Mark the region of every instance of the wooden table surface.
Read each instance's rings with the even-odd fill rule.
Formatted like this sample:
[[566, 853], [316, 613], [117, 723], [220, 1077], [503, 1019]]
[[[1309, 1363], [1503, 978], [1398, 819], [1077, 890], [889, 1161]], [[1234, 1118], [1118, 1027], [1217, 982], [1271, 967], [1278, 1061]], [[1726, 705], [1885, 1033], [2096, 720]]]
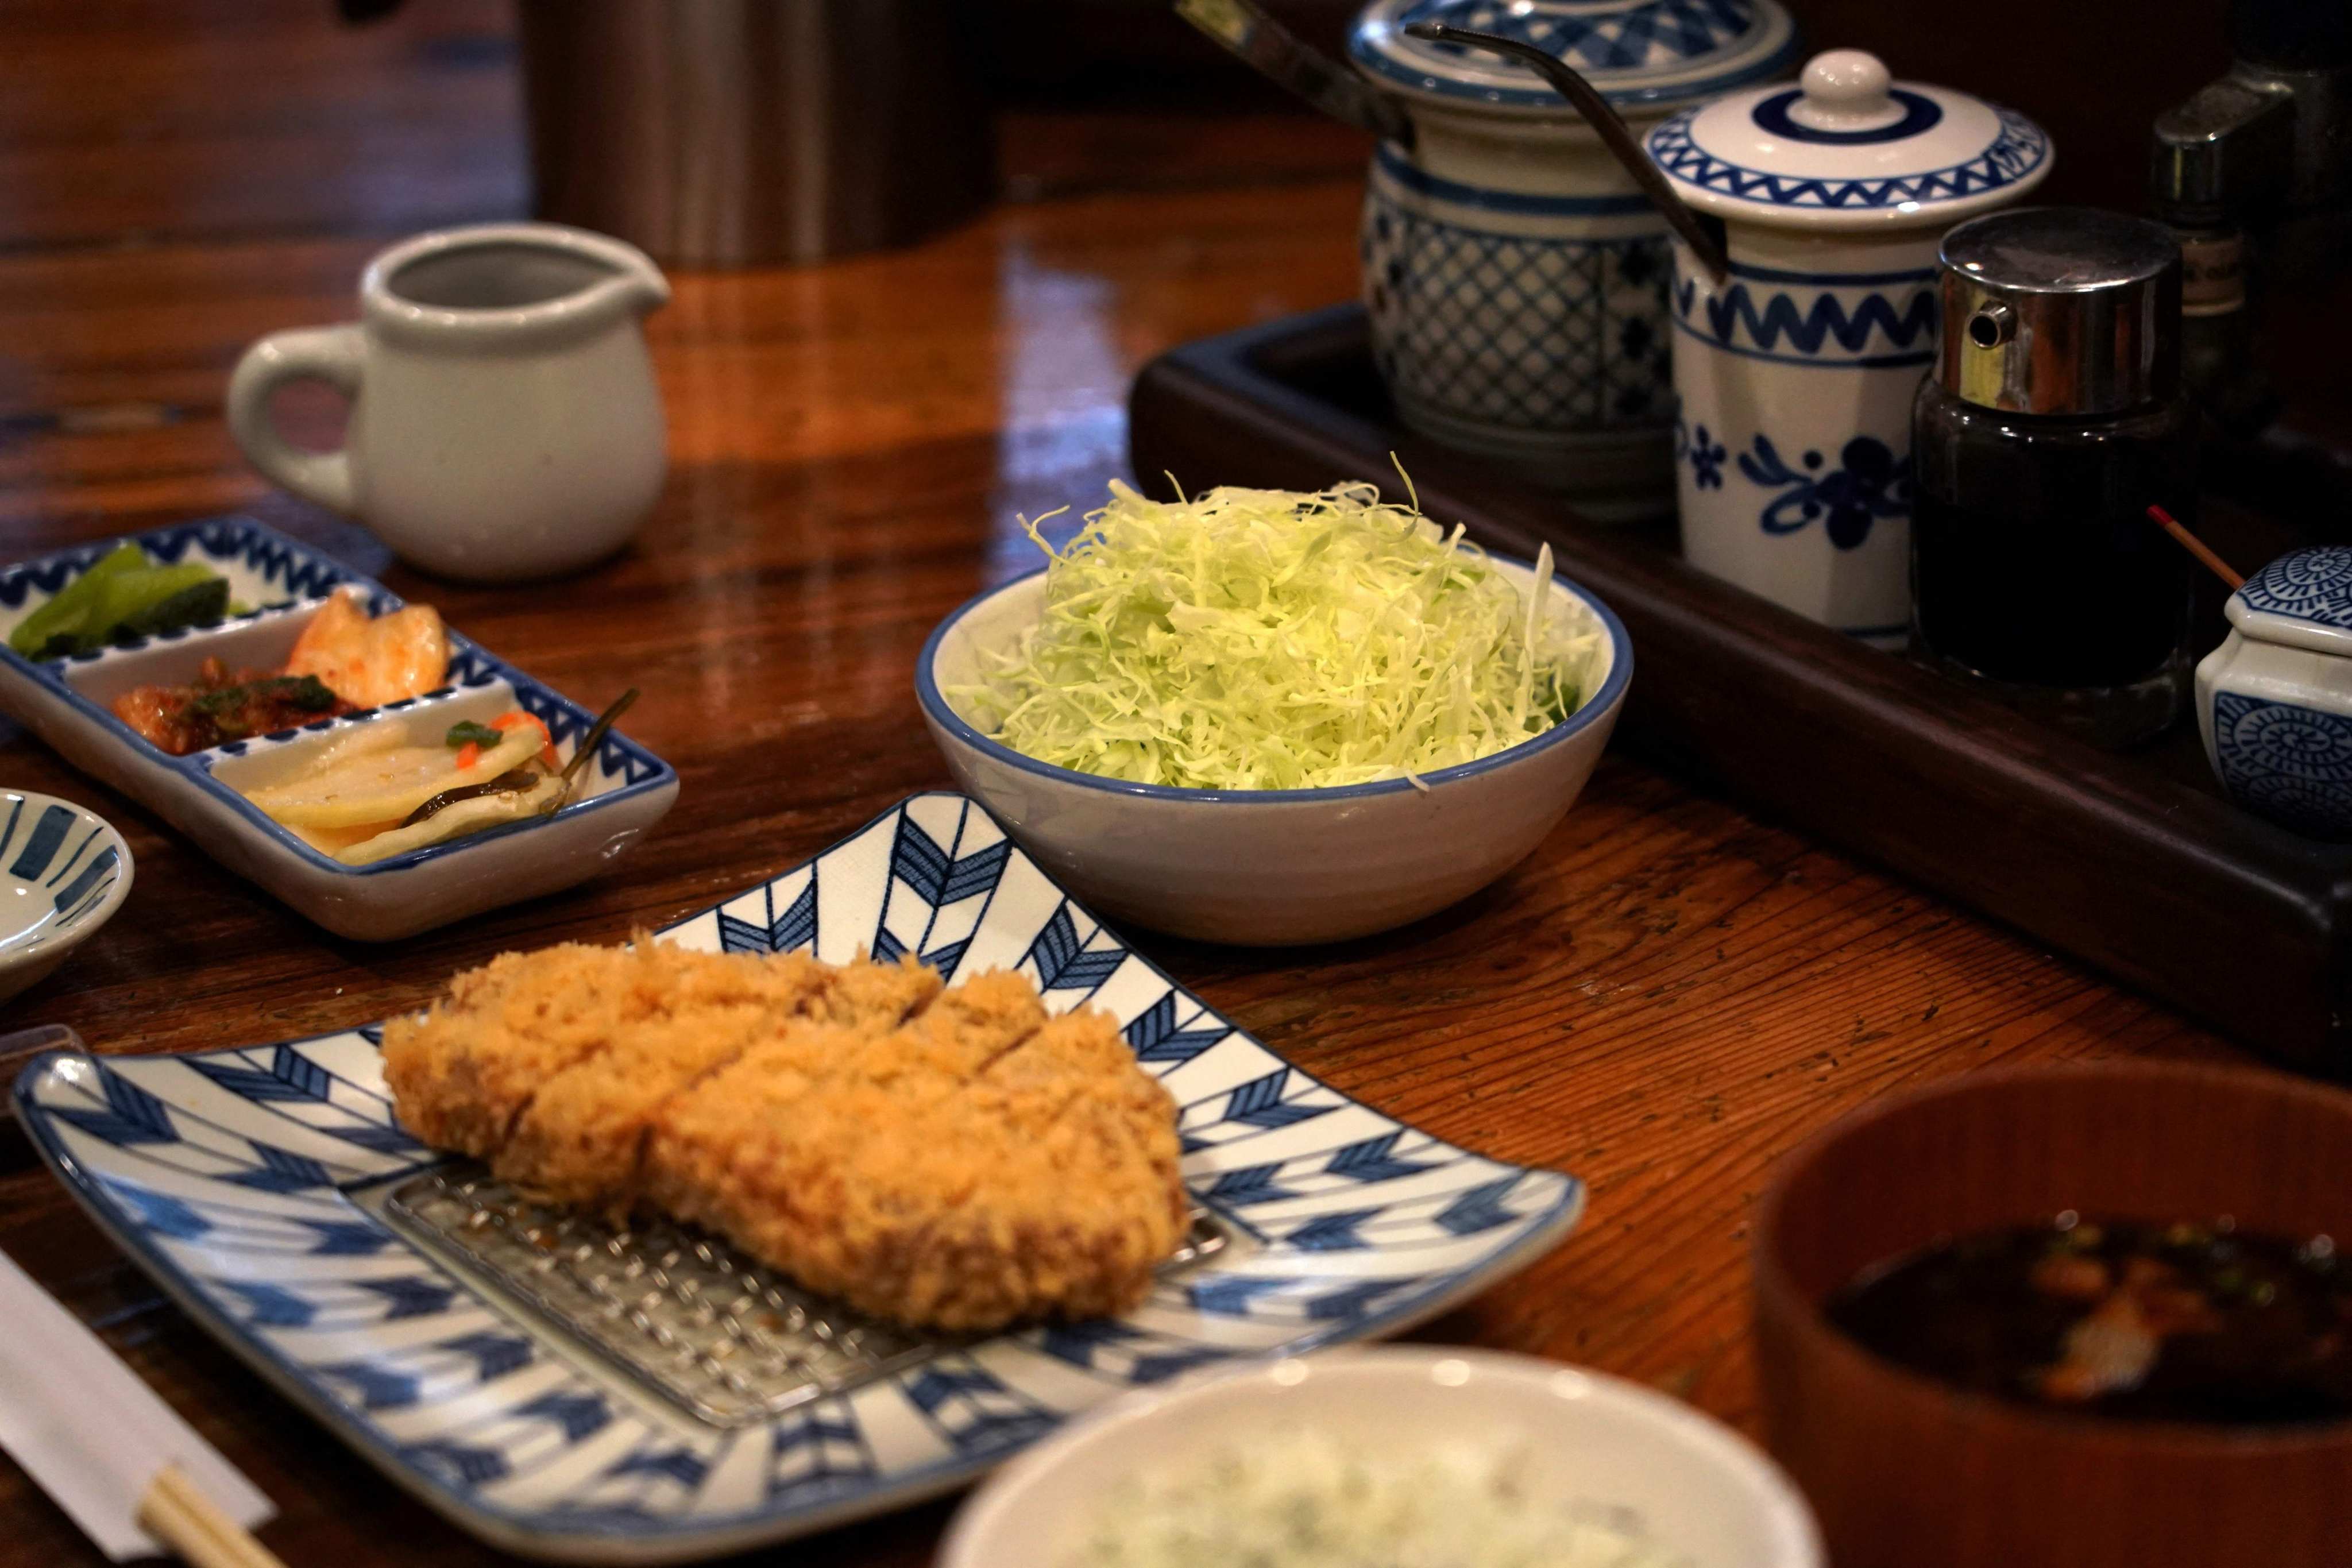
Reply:
[[[512, 49], [497, 0], [434, 0], [366, 32], [332, 27], [324, 0], [11, 1], [0, 33], [0, 558], [236, 508], [328, 544], [554, 686], [596, 706], [627, 683], [646, 691], [627, 727], [680, 771], [679, 805], [636, 855], [582, 890], [381, 948], [329, 938], [5, 723], [0, 783], [81, 799], [123, 827], [138, 859], [135, 890], [106, 932], [0, 1016], [0, 1027], [69, 1023], [100, 1050], [194, 1049], [349, 1027], [423, 1002], [452, 971], [509, 947], [624, 937], [770, 878], [908, 794], [947, 783], [910, 689], [915, 650], [940, 615], [1031, 559], [1016, 515], [1091, 503], [1125, 464], [1123, 397], [1137, 366], [1170, 344], [1349, 297], [1362, 143], [1309, 119], [1120, 107], [1020, 110], [1005, 126], [1010, 199], [982, 221], [910, 251], [810, 269], [678, 277], [675, 303], [650, 323], [672, 426], [673, 474], [658, 512], [627, 554], [560, 586], [459, 588], [394, 566], [367, 535], [271, 492], [241, 461], [221, 416], [225, 379], [243, 344], [270, 330], [348, 318], [363, 258], [413, 229], [521, 214], [527, 202]], [[1591, 1184], [1590, 1216], [1566, 1246], [1420, 1336], [1543, 1353], [1652, 1382], [1752, 1430], [1746, 1239], [1752, 1203], [1778, 1155], [1872, 1095], [1974, 1068], [2126, 1055], [2218, 1060], [2235, 1054], [2196, 1027], [1973, 918], [1628, 760], [1612, 757], [1537, 856], [1491, 892], [1405, 932], [1332, 949], [1266, 955], [1143, 939], [1141, 948], [1277, 1052], [1387, 1110], [1496, 1158], [1566, 1168]], [[0, 1142], [0, 1243], [228, 1452], [283, 1510], [264, 1538], [296, 1565], [488, 1562], [497, 1557], [382, 1482], [168, 1306], [14, 1142]], [[12, 1464], [0, 1458], [0, 1563], [89, 1564], [100, 1559]], [[795, 1564], [924, 1563], [947, 1510], [939, 1504], [793, 1548]]]

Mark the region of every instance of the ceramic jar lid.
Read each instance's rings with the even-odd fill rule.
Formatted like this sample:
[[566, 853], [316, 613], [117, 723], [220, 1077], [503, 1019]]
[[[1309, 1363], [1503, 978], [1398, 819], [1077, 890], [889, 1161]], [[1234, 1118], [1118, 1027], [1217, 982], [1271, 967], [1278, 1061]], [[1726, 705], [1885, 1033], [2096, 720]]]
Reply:
[[1616, 106], [1631, 111], [1670, 109], [1780, 74], [1793, 62], [1797, 47], [1794, 26], [1778, 0], [1374, 0], [1360, 16], [1350, 36], [1350, 53], [1359, 68], [1381, 85], [1412, 100], [1455, 107], [1573, 116], [1575, 111], [1528, 68], [1486, 52], [1406, 37], [1404, 27], [1426, 20], [1507, 37], [1540, 47], [1582, 73]]
[[1646, 148], [1691, 205], [1727, 217], [1776, 227], [1828, 230], [1942, 226], [2022, 196], [2047, 175], [2053, 153], [2045, 132], [2021, 115], [1949, 89], [1892, 80], [1885, 64], [1864, 50], [1832, 50], [1811, 58], [1799, 85], [1752, 89], [1685, 111], [1649, 133]]
[[2233, 626], [2251, 638], [2336, 654], [2352, 654], [2352, 546], [2318, 546], [2292, 552], [2276, 559], [2249, 577], [2226, 604], [2225, 614]]

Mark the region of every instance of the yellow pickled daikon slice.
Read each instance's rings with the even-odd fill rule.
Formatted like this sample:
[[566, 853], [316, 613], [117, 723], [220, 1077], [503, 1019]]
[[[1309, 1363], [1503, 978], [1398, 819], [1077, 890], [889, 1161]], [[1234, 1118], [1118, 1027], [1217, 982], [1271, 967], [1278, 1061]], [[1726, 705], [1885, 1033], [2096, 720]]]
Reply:
[[342, 851], [389, 831], [396, 826], [396, 823], [383, 822], [347, 827], [326, 828], [291, 827], [289, 831], [310, 847], [331, 858], [340, 856]]
[[326, 748], [311, 765], [278, 784], [247, 792], [247, 798], [267, 815], [290, 827], [324, 829], [400, 821], [430, 798], [447, 790], [489, 782], [536, 756], [545, 742], [536, 727], [520, 727], [497, 746], [481, 750], [472, 767], [458, 768], [459, 751], [445, 744]]
[[453, 803], [425, 820], [410, 826], [394, 828], [334, 852], [336, 858], [350, 865], [365, 865], [430, 845], [533, 817], [564, 788], [559, 774], [545, 773], [528, 790], [472, 798]]

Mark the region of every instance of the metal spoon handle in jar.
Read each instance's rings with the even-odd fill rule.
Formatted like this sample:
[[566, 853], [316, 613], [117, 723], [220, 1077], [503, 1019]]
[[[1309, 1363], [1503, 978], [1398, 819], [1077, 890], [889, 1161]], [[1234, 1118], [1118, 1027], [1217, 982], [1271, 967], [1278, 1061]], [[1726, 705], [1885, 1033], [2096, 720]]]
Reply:
[[1406, 26], [1404, 33], [1418, 39], [1488, 51], [1516, 59], [1538, 72], [1580, 112], [1719, 286], [1728, 280], [1729, 267], [1720, 237], [1707, 221], [1685, 203], [1599, 90], [1572, 68], [1539, 48], [1516, 39], [1431, 21]]
[[1309, 47], [1251, 0], [1175, 0], [1176, 14], [1271, 79], [1330, 115], [1383, 139], [1412, 147], [1415, 130], [1409, 116], [1395, 101], [1372, 88], [1349, 68]]

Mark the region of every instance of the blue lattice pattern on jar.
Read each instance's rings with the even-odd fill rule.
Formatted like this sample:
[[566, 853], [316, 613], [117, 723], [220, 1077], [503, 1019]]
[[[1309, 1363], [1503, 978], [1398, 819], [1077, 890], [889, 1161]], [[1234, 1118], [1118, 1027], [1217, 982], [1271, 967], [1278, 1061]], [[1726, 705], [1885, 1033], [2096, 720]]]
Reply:
[[1685, 110], [1652, 132], [1645, 144], [1653, 158], [1669, 175], [1710, 192], [1765, 206], [1812, 210], [1874, 210], [1977, 197], [2027, 181], [2049, 160], [2049, 139], [2033, 122], [2010, 110], [1997, 108], [2000, 133], [1984, 152], [1951, 166], [1914, 173], [1836, 179], [1774, 174], [1732, 163], [1699, 148], [1690, 136], [1691, 123], [1700, 110]]
[[2352, 630], [2352, 549], [2337, 546], [2321, 546], [2293, 552], [2278, 558], [2247, 579], [2237, 595], [2250, 610]]
[[2213, 744], [2221, 781], [2233, 797], [2252, 811], [2301, 831], [2339, 835], [2352, 830], [2352, 717], [2223, 690], [2213, 697]]
[[1360, 237], [1369, 307], [1381, 370], [1398, 397], [1454, 416], [1515, 430], [1582, 432], [1662, 426], [1672, 417], [1671, 354], [1665, 322], [1670, 256], [1663, 237], [1574, 241], [1483, 232], [1409, 211], [1376, 188], [1368, 195]]

